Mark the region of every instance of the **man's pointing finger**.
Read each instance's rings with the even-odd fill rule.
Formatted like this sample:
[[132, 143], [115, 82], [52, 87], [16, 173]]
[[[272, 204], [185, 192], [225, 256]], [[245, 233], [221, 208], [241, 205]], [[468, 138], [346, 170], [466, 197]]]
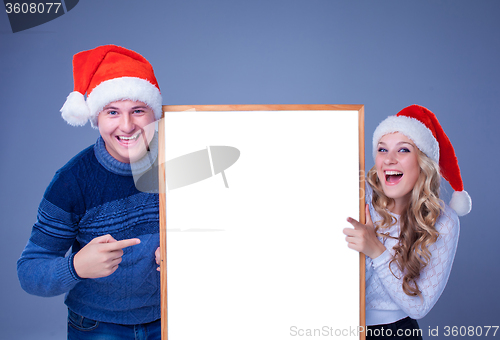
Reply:
[[111, 251], [122, 249], [135, 245], [139, 244], [140, 243], [140, 239], [136, 238], [131, 238], [133, 239], [127, 239], [114, 242], [110, 243], [107, 244], [109, 248], [107, 248]]

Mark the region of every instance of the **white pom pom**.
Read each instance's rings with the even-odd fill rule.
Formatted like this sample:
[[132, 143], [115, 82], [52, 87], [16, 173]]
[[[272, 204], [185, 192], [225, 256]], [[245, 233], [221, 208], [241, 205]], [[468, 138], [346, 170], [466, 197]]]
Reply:
[[467, 192], [465, 191], [455, 191], [452, 195], [452, 197], [449, 203], [450, 207], [455, 210], [458, 215], [458, 216], [462, 216], [466, 215], [471, 211], [472, 205], [471, 198]]
[[90, 118], [90, 110], [85, 100], [84, 96], [79, 92], [75, 91], [70, 93], [60, 111], [61, 111], [63, 119], [69, 124], [73, 126], [84, 126]]

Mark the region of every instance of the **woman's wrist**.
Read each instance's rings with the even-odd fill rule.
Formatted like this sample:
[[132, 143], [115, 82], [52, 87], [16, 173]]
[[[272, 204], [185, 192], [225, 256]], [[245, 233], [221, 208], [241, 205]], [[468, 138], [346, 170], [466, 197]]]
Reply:
[[381, 255], [386, 251], [386, 247], [380, 242], [378, 242], [378, 243], [374, 249], [369, 253], [371, 254], [364, 254], [370, 257], [371, 259], [375, 259]]

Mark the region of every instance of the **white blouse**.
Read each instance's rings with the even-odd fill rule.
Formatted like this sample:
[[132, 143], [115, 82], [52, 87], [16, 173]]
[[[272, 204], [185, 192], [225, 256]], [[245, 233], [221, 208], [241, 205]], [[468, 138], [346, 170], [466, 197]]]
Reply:
[[[432, 257], [427, 266], [421, 271], [420, 276], [416, 281], [421, 292], [421, 296], [407, 296], [402, 289], [402, 280], [403, 276], [396, 263], [392, 264], [389, 270], [389, 264], [394, 253], [393, 247], [398, 244], [396, 239], [378, 237], [387, 249], [384, 253], [373, 260], [366, 255], [366, 325], [388, 324], [409, 316], [414, 319], [419, 319], [425, 316], [433, 307], [444, 290], [450, 274], [457, 247], [459, 235], [459, 220], [455, 211], [446, 205], [444, 210], [439, 217], [436, 224], [436, 230], [440, 233], [437, 241], [428, 247]], [[378, 221], [383, 219], [375, 211], [371, 203], [372, 197], [372, 188], [367, 184], [366, 201], [369, 205], [372, 221]], [[379, 229], [379, 231], [397, 237], [400, 231], [399, 221], [388, 229]], [[392, 214], [398, 220], [400, 215]]]

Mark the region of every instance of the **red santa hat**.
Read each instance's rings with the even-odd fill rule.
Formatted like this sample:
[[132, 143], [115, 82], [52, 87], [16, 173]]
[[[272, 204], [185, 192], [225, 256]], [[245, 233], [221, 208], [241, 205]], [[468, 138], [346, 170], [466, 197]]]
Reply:
[[[114, 45], [105, 45], [87, 51], [83, 51], [74, 55], [73, 60], [74, 90], [67, 98], [61, 110], [62, 116], [71, 126], [84, 126], [89, 119], [93, 128], [97, 128], [97, 117], [100, 111], [109, 103], [120, 100], [126, 100], [141, 101], [150, 107], [153, 111], [157, 120], [161, 118], [162, 112], [162, 99], [159, 87], [151, 65], [146, 59], [136, 52]], [[87, 101], [83, 96], [87, 92]]]
[[439, 164], [441, 174], [450, 184], [454, 191], [452, 198], [449, 204], [457, 213], [460, 217], [470, 212], [472, 205], [470, 197], [464, 188], [458, 163], [452, 144], [442, 128], [437, 118], [431, 111], [424, 107], [416, 105], [412, 105], [403, 109], [395, 116], [390, 116], [380, 123], [376, 129], [373, 136], [373, 157], [375, 158], [379, 141], [384, 135], [397, 132], [401, 133], [411, 139], [420, 150], [430, 158]]

